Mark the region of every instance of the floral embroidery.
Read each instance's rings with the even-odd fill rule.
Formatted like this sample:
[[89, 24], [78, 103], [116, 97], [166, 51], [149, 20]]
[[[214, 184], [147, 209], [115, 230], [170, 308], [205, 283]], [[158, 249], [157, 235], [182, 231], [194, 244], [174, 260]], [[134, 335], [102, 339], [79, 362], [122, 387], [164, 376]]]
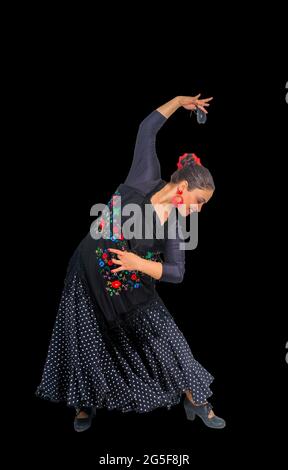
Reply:
[[[104, 210], [101, 218], [99, 223], [98, 230], [103, 232], [105, 228], [110, 232], [112, 228], [113, 235], [109, 239], [113, 242], [118, 242], [119, 249], [125, 246], [126, 249], [127, 244], [125, 240], [121, 230], [121, 226], [117, 219], [120, 214], [120, 208], [115, 206], [116, 202], [115, 201], [115, 196], [121, 196], [121, 193], [117, 190], [109, 201], [107, 205], [109, 210]], [[116, 215], [116, 220], [113, 221], [113, 213], [115, 217]], [[114, 226], [112, 225], [114, 221]]]
[[[119, 295], [121, 292], [135, 289], [140, 288], [142, 284], [141, 279], [142, 276], [148, 276], [144, 273], [141, 273], [141, 276], [138, 271], [132, 270], [127, 270], [119, 271], [116, 273], [112, 273], [111, 269], [115, 268], [119, 265], [115, 265], [111, 259], [112, 255], [107, 248], [103, 248], [97, 247], [96, 254], [98, 262], [99, 270], [106, 282], [106, 289], [110, 296], [115, 295]], [[155, 253], [148, 251], [145, 256], [141, 257], [154, 261], [160, 261], [161, 263], [160, 253]]]
[[[110, 270], [119, 266], [115, 265], [112, 260], [112, 253], [106, 248], [97, 247], [96, 252], [99, 270], [106, 282], [106, 289], [111, 297], [113, 295], [118, 295], [122, 292], [139, 288], [142, 286], [141, 277], [151, 277], [144, 273], [139, 274], [138, 271], [127, 270], [119, 271], [113, 274]], [[113, 224], [113, 215], [119, 215], [119, 208], [115, 207], [115, 201], [114, 196], [120, 196], [120, 192], [116, 191], [108, 203], [109, 211], [102, 215], [99, 225], [99, 231], [103, 231], [105, 227], [110, 229]], [[108, 239], [113, 242], [117, 242], [117, 249], [124, 250], [128, 250], [128, 245], [127, 240], [124, 239], [120, 225], [116, 220], [116, 225], [114, 219], [113, 235]], [[147, 251], [143, 258], [154, 261], [163, 262], [160, 256], [160, 252]]]

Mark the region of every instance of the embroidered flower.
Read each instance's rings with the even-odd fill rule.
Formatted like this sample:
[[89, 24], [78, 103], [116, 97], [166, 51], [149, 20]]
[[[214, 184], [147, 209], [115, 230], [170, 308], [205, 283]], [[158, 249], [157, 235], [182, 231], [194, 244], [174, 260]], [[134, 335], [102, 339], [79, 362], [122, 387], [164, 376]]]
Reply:
[[117, 289], [121, 286], [121, 282], [117, 280], [115, 282], [114, 280], [111, 284], [113, 288]]

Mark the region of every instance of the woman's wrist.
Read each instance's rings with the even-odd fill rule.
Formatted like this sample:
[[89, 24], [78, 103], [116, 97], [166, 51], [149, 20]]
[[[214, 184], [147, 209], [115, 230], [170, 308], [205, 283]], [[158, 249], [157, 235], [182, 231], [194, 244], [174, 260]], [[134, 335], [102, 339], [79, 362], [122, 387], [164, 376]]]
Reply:
[[139, 256], [138, 265], [137, 270], [143, 272], [145, 272], [145, 268], [146, 264], [145, 265], [146, 260], [143, 258]]
[[160, 279], [162, 277], [162, 273], [163, 267], [161, 262], [154, 261], [145, 259], [140, 257], [137, 270], [138, 270], [156, 279]]
[[157, 108], [158, 113], [159, 112], [167, 118], [168, 118], [178, 109], [182, 106], [180, 103], [182, 97], [177, 97], [179, 96], [175, 97], [163, 105]]

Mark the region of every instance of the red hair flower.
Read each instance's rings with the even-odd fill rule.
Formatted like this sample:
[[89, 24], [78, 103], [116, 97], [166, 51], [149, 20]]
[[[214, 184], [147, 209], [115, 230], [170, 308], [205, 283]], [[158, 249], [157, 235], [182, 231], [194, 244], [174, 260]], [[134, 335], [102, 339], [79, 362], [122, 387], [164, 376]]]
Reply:
[[[184, 153], [184, 154], [180, 156], [178, 160], [177, 167], [179, 169], [183, 169], [185, 165], [185, 164], [183, 166], [182, 160], [188, 155], [189, 155], [188, 153]], [[195, 164], [200, 165], [201, 165], [201, 163], [200, 158], [196, 156], [197, 155], [193, 153], [191, 154], [190, 154], [192, 159]], [[189, 161], [189, 159], [186, 163], [186, 165]]]
[[196, 156], [196, 154], [192, 153], [192, 156], [195, 163], [196, 164], [201, 166], [201, 162], [199, 157]]
[[183, 164], [181, 162], [188, 154], [189, 153], [184, 153], [183, 155], [179, 157], [177, 165], [178, 169], [182, 169], [183, 168]]

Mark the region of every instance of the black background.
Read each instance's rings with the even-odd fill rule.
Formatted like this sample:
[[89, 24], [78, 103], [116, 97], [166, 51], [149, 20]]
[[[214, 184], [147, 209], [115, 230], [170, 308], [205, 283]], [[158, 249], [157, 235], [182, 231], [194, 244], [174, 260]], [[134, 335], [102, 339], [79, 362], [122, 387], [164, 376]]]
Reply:
[[[281, 223], [275, 216], [286, 184], [282, 162], [287, 154], [285, 137], [288, 106], [285, 101], [285, 86], [288, 76], [284, 72], [283, 61], [271, 54], [267, 56], [265, 43], [255, 38], [249, 46], [227, 37], [219, 46], [212, 41], [204, 47], [197, 35], [186, 31], [181, 37], [154, 28], [146, 41], [134, 25], [127, 40], [120, 41], [121, 36], [110, 27], [102, 35], [89, 30], [75, 31], [70, 24], [54, 25], [42, 31], [40, 23], [32, 35], [27, 31], [27, 46], [19, 45], [22, 80], [18, 90], [23, 101], [19, 117], [23, 125], [22, 147], [29, 155], [17, 168], [25, 174], [25, 220], [27, 243], [23, 256], [27, 274], [25, 296], [25, 341], [29, 356], [29, 367], [20, 368], [22, 393], [26, 396], [23, 420], [16, 433], [20, 436], [28, 432], [31, 445], [24, 449], [34, 462], [32, 449], [42, 445], [46, 456], [53, 459], [59, 449], [58, 459], [73, 459], [96, 466], [100, 455], [135, 455], [169, 453], [189, 453], [193, 462], [229, 462], [228, 447], [237, 446], [237, 459], [247, 458], [251, 448], [255, 451], [256, 437], [264, 430], [264, 438], [278, 432], [278, 420], [285, 412], [284, 400], [288, 366], [285, 361], [287, 334], [283, 326], [285, 309], [281, 304], [282, 278], [269, 262], [282, 260], [279, 250]], [[119, 183], [123, 182], [129, 170], [138, 126], [141, 120], [155, 108], [177, 95], [194, 95], [201, 92], [205, 96], [213, 96], [207, 123], [202, 127], [183, 109], [178, 110], [158, 133], [157, 146], [163, 178], [167, 180], [175, 169], [179, 155], [187, 151], [195, 152], [212, 172], [216, 186], [215, 194], [199, 216], [199, 243], [196, 250], [186, 254], [186, 278], [181, 285], [159, 284], [159, 292], [186, 337], [197, 360], [215, 376], [212, 401], [216, 413], [226, 418], [227, 426], [223, 431], [209, 430], [198, 420], [193, 423], [186, 421], [181, 406], [140, 415], [100, 410], [91, 430], [80, 435], [73, 432], [73, 410], [33, 397], [41, 375], [54, 322], [68, 259], [91, 225], [90, 208], [95, 202], [106, 202]]]

